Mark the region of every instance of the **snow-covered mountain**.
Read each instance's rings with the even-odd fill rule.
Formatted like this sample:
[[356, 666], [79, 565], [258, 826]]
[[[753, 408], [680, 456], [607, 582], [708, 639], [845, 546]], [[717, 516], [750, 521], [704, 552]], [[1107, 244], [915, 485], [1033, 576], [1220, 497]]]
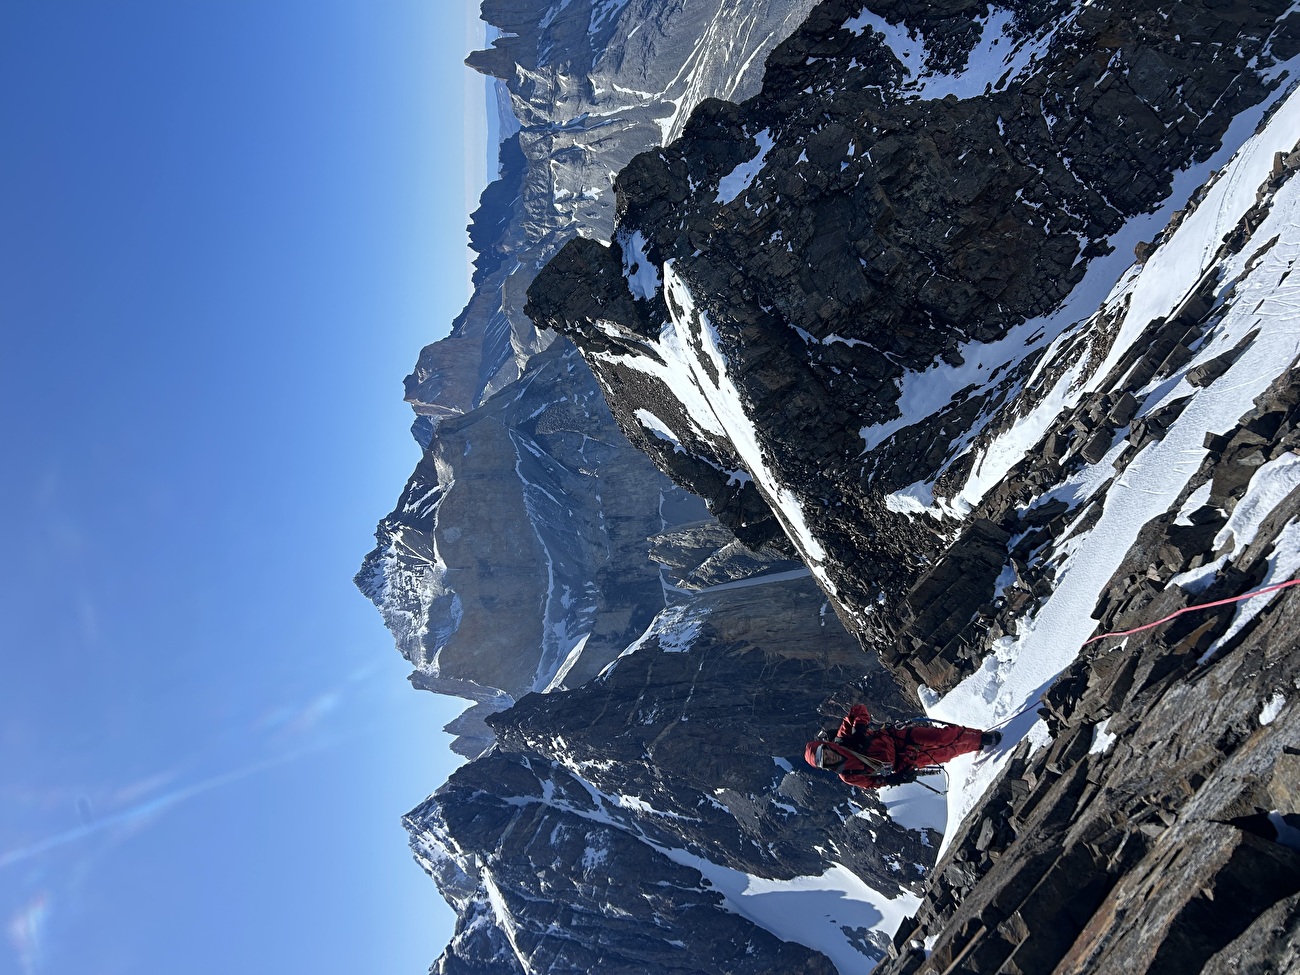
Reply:
[[[747, 33], [730, 4], [594, 3], [485, 3], [506, 37], [471, 61], [507, 80], [524, 130], [503, 154], [503, 180], [559, 179], [570, 195], [491, 188], [477, 219], [480, 285], [498, 325], [473, 325], [473, 302], [444, 349], [430, 347], [412, 381], [426, 455], [357, 581], [380, 605], [423, 685], [484, 702], [461, 744], [473, 760], [407, 818], [415, 850], [462, 918], [437, 971], [692, 971], [1087, 972], [1286, 971], [1300, 959], [1300, 853], [1288, 837], [1300, 794], [1296, 597], [1284, 586], [1300, 568], [1300, 292], [1291, 274], [1300, 246], [1300, 9], [1291, 3], [984, 3], [827, 0]], [[800, 764], [801, 743], [859, 699], [887, 717], [914, 713], [1006, 732], [997, 753], [951, 763], [944, 802], [918, 787], [859, 794]], [[616, 208], [579, 202], [605, 125], [620, 139]], [[717, 64], [754, 66], [768, 50], [761, 90], [741, 102]], [[673, 18], [689, 8], [705, 47], [672, 46]], [[629, 63], [646, 76], [638, 88], [607, 74]], [[727, 48], [762, 35], [748, 55]]]

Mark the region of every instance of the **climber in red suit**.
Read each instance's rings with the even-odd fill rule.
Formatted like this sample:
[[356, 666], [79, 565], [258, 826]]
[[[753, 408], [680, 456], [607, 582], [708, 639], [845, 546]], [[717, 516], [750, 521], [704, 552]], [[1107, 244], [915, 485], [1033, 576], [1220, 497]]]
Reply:
[[954, 725], [933, 725], [922, 723], [886, 726], [873, 725], [868, 709], [860, 704], [854, 704], [832, 740], [816, 739], [807, 743], [805, 757], [810, 765], [835, 771], [847, 784], [871, 789], [913, 781], [922, 769], [947, 762], [955, 757], [995, 746], [1002, 739], [999, 731], [990, 732]]

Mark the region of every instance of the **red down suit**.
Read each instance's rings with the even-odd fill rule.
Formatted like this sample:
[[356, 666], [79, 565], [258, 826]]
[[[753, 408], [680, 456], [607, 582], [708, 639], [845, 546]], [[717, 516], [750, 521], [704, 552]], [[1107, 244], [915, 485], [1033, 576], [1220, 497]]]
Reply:
[[978, 751], [981, 746], [982, 730], [953, 725], [933, 725], [923, 724], [871, 727], [871, 714], [864, 705], [854, 704], [843, 720], [834, 738], [828, 741], [815, 740], [808, 743], [805, 754], [808, 762], [816, 767], [815, 751], [819, 745], [843, 755], [844, 760], [835, 770], [845, 783], [864, 788], [877, 788], [897, 783], [899, 773], [905, 774], [925, 767], [944, 763], [961, 755]]

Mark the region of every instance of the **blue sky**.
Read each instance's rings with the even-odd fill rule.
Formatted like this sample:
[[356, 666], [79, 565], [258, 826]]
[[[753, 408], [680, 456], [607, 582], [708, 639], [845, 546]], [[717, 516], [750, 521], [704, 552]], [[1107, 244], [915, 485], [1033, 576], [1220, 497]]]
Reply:
[[463, 67], [477, 4], [407, 0], [212, 0], [182, 3], [13, 0], [0, 4], [0, 272], [3, 574], [0, 588], [0, 973], [422, 973], [447, 940], [452, 917], [409, 854], [399, 817], [444, 780], [453, 764], [440, 728], [459, 709], [405, 683], [408, 668], [351, 578], [417, 458], [400, 384], [422, 345], [442, 335], [466, 298], [466, 191], [465, 132], [481, 140], [482, 80]]

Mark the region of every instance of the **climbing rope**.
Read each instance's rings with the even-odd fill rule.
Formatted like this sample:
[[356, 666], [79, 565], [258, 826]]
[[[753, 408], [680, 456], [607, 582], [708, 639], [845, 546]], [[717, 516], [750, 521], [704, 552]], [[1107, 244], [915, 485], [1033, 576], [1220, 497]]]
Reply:
[[[1240, 595], [1197, 605], [1185, 607], [1154, 622], [1123, 631], [1117, 631], [1100, 634], [1085, 641], [1080, 647], [1110, 637], [1124, 637], [1156, 627], [1186, 613], [1206, 610], [1263, 595], [1300, 584], [1299, 578], [1263, 587]], [[1037, 700], [986, 730], [1000, 729], [1017, 718], [1039, 707], [1041, 702]]]
[[1041, 704], [1041, 700], [1036, 700], [1024, 708], [985, 730], [989, 731], [1001, 729], [1017, 718], [1038, 708]]
[[1080, 646], [1085, 646], [1093, 642], [1110, 637], [1122, 637], [1156, 627], [1186, 613], [1204, 610], [1241, 601], [1300, 584], [1300, 578], [1274, 584], [1237, 596], [1197, 605], [1185, 607], [1154, 622], [1127, 630], [1102, 633], [1087, 640]]

